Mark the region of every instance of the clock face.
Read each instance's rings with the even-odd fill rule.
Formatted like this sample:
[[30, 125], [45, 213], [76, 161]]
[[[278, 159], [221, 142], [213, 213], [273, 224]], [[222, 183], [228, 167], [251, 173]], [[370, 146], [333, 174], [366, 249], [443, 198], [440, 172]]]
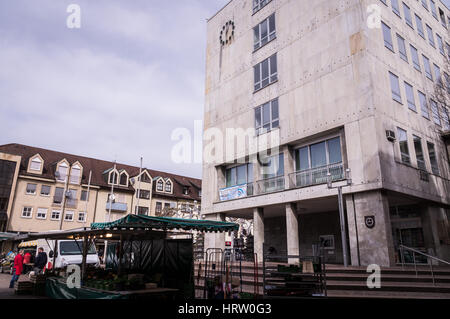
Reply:
[[221, 32], [220, 33], [220, 42], [222, 46], [224, 46], [231, 43], [232, 40], [234, 36], [234, 32], [235, 28], [234, 22], [230, 20], [231, 21], [226, 22], [226, 23], [222, 28]]

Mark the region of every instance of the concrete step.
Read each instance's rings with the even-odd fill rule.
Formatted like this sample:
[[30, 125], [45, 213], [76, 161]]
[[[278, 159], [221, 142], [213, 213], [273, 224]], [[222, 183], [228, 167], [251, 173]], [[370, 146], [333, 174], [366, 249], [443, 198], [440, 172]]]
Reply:
[[326, 297], [333, 298], [337, 298], [368, 299], [366, 298], [375, 299], [450, 299], [450, 294], [434, 293], [421, 292], [419, 293], [415, 292], [411, 292], [379, 291], [374, 290], [368, 291], [361, 291], [335, 290], [329, 290]]
[[[422, 283], [388, 282], [381, 282], [381, 289], [375, 289], [378, 291], [386, 291], [409, 292], [427, 292], [443, 294], [450, 294], [450, 284], [446, 284], [438, 283], [435, 286], [431, 283]], [[367, 286], [366, 282], [357, 282], [335, 281], [327, 280], [327, 290], [331, 291], [334, 290], [342, 291], [349, 290], [357, 292], [364, 291], [372, 291]]]

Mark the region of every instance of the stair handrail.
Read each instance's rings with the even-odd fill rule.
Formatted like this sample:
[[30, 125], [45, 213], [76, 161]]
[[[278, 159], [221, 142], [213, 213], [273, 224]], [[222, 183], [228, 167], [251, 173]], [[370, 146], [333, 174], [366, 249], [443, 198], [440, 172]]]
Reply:
[[[400, 244], [399, 246], [401, 254], [401, 259], [402, 267], [404, 270], [404, 256], [403, 249], [413, 252], [413, 260], [415, 269], [416, 277], [418, 277], [418, 273], [416, 261], [416, 256], [414, 255], [418, 254], [426, 257], [444, 264], [450, 265], [450, 262], [446, 261], [435, 256], [433, 256], [413, 248]], [[433, 285], [436, 285], [433, 267], [433, 261], [429, 262]]]
[[449, 265], [450, 265], [450, 262], [446, 261], [435, 256], [433, 256], [418, 250], [404, 245], [399, 245], [400, 248], [404, 248], [404, 249], [412, 251], [416, 253], [424, 256], [435, 260], [442, 263]]

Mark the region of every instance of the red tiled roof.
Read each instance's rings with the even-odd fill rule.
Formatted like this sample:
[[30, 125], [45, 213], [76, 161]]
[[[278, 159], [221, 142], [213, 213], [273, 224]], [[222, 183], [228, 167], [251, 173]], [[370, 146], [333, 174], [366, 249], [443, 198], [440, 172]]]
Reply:
[[[7, 144], [5, 145], [0, 145], [0, 152], [14, 155], [18, 155], [22, 157], [20, 169], [20, 175], [40, 177], [51, 179], [55, 179], [56, 164], [65, 158], [71, 165], [77, 161], [82, 165], [83, 169], [82, 183], [88, 184], [89, 172], [92, 171], [91, 185], [107, 188], [110, 187], [102, 173], [114, 167], [114, 162], [101, 160], [70, 154], [39, 148], [18, 144]], [[173, 195], [161, 193], [158, 193], [158, 196], [176, 197], [200, 201], [198, 190], [190, 190], [189, 195], [183, 195], [184, 188], [181, 184], [189, 185], [190, 183], [201, 187], [201, 180], [199, 179], [177, 175], [149, 169], [146, 169], [153, 178], [158, 176], [171, 179], [173, 183]], [[44, 166], [42, 175], [31, 174], [27, 172], [29, 159], [38, 153], [44, 160]], [[117, 163], [116, 166], [118, 171], [124, 170], [128, 173], [130, 177], [138, 176], [140, 168], [133, 166]], [[117, 188], [130, 191], [134, 189], [130, 186], [128, 188], [114, 186]]]

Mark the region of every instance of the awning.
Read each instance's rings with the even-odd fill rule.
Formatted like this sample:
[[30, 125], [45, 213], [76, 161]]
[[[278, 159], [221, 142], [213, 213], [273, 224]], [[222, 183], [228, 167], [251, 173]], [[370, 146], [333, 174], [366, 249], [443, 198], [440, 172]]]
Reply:
[[139, 215], [129, 215], [113, 222], [105, 223], [95, 223], [91, 224], [91, 229], [147, 229], [170, 230], [176, 229], [189, 230], [195, 230], [205, 232], [225, 232], [234, 231], [239, 229], [239, 225], [234, 223], [223, 222], [207, 220], [197, 220], [183, 219], [164, 217], [159, 217]]
[[26, 241], [28, 242], [23, 242], [18, 245], [18, 248], [22, 248], [35, 247], [39, 244], [38, 243], [37, 241]]
[[3, 240], [11, 239], [12, 238], [18, 235], [14, 233], [8, 233], [0, 232], [0, 241]]

